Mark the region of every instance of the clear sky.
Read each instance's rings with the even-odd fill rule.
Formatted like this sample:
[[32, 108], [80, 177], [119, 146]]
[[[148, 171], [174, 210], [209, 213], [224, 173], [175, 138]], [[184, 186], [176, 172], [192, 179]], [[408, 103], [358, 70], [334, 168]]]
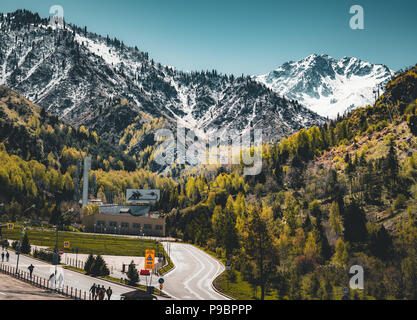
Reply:
[[[383, 63], [395, 70], [417, 64], [417, 0], [411, 0], [274, 0], [121, 0], [115, 1], [81, 0], [0, 0], [0, 12], [9, 12], [23, 8], [38, 12], [41, 17], [49, 17], [49, 8], [53, 5], [61, 5], [64, 9], [64, 16], [66, 21], [82, 27], [86, 25], [88, 30], [105, 36], [116, 37], [127, 44], [148, 52], [154, 60], [181, 70], [208, 70], [215, 69], [226, 74], [262, 74], [278, 67], [283, 63], [290, 60], [298, 60], [314, 53], [325, 53], [337, 58], [353, 56], [375, 63]], [[365, 13], [365, 30], [352, 30], [349, 26], [350, 15], [349, 10], [351, 5], [362, 5]]]

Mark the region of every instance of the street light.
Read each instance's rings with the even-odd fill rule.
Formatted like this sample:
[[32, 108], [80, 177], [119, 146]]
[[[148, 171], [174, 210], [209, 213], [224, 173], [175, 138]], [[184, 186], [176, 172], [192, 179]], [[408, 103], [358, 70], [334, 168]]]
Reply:
[[75, 210], [72, 208], [70, 208], [70, 209], [61, 215], [57, 217], [56, 226], [56, 236], [55, 255], [55, 261], [53, 261], [55, 265], [55, 274], [54, 278], [55, 282], [55, 289], [56, 287], [56, 279], [57, 273], [58, 255], [58, 243], [59, 227], [60, 219], [63, 215], [64, 216], [69, 213], [71, 213]]
[[[16, 269], [16, 273], [18, 273], [19, 260], [21, 252], [22, 240], [22, 235], [24, 232], [23, 228], [24, 228], [25, 225], [23, 225], [22, 230], [20, 233], [20, 240], [18, 245], [16, 254], [19, 256], [17, 256]], [[32, 209], [36, 207], [34, 203], [33, 205], [23, 211], [23, 214]]]

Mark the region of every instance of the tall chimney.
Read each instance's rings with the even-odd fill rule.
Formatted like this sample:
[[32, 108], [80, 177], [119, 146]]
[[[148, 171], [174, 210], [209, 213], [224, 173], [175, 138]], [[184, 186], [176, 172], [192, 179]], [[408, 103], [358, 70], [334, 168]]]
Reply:
[[88, 205], [88, 194], [89, 178], [89, 174], [91, 167], [91, 158], [89, 157], [85, 157], [84, 160], [83, 180], [83, 193], [82, 204], [83, 206]]

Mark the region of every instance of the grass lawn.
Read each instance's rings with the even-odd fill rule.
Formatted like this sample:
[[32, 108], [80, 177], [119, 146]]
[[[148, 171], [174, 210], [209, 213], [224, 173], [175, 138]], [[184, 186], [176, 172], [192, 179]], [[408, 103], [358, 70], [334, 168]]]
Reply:
[[[73, 253], [77, 247], [80, 254], [108, 255], [131, 256], [145, 256], [145, 249], [154, 249], [156, 254], [164, 252], [163, 246], [158, 241], [117, 236], [97, 234], [85, 234], [78, 232], [59, 231], [58, 240], [58, 249], [62, 249], [68, 253]], [[56, 231], [45, 229], [25, 229], [31, 245], [35, 245], [46, 246], [50, 248], [55, 248], [56, 238]], [[20, 239], [20, 234], [21, 228], [15, 225], [15, 229], [9, 230], [2, 228], [3, 239], [17, 240]], [[70, 248], [64, 248], [64, 241], [70, 241]]]
[[[259, 285], [255, 292], [249, 283], [241, 278], [240, 272], [236, 271], [237, 276], [235, 282], [228, 281], [226, 275], [226, 270], [219, 277], [214, 280], [214, 286], [220, 291], [232, 298], [238, 300], [255, 300], [260, 299], [261, 294], [261, 290]], [[265, 300], [277, 300], [277, 296], [275, 290], [271, 290], [265, 293]]]

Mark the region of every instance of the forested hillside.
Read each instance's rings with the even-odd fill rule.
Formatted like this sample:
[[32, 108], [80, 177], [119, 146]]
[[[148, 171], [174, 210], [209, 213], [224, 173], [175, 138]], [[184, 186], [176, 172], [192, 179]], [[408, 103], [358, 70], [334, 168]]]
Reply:
[[[348, 268], [356, 264], [365, 267], [365, 291], [352, 293], [354, 298], [376, 298], [417, 299], [416, 275], [417, 271], [417, 158], [416, 153], [417, 67], [413, 67], [388, 83], [385, 94], [372, 106], [361, 108], [322, 127], [302, 130], [277, 144], [264, 146], [264, 164], [262, 174], [252, 177], [240, 177], [238, 170], [231, 174], [222, 173], [209, 183], [211, 190], [206, 197], [199, 196], [205, 187], [201, 177], [195, 180], [189, 199], [194, 199], [195, 205], [181, 210], [174, 210], [169, 217], [170, 229], [173, 234], [200, 245], [232, 261], [233, 268], [220, 279], [217, 285], [241, 298], [316, 299], [333, 299], [341, 296], [341, 288], [348, 285]], [[245, 286], [253, 288], [252, 292], [245, 295], [241, 291]], [[259, 286], [262, 292], [257, 295], [255, 290]]]
[[[162, 200], [157, 208], [168, 214], [167, 222], [169, 234], [201, 246], [232, 262], [232, 269], [224, 274], [217, 284], [223, 291], [233, 287], [233, 293], [242, 298], [307, 299], [331, 299], [340, 298], [341, 287], [348, 286], [348, 267], [358, 264], [365, 268], [365, 290], [352, 293], [352, 298], [381, 299], [417, 299], [416, 275], [417, 271], [417, 137], [417, 66], [404, 72], [388, 83], [384, 94], [375, 105], [357, 109], [345, 116], [323, 126], [302, 130], [278, 143], [263, 146], [263, 172], [256, 176], [243, 176], [241, 166], [182, 170], [175, 179], [161, 176], [143, 169], [127, 173], [123, 158], [101, 153], [100, 138], [83, 129], [75, 130], [74, 138], [54, 151], [61, 143], [44, 145], [44, 157], [18, 140], [8, 139], [7, 130], [2, 132], [0, 179], [1, 195], [8, 205], [3, 213], [19, 219], [23, 206], [33, 200], [39, 203], [40, 215], [50, 218], [55, 213], [52, 207], [60, 205], [71, 197], [76, 168], [73, 162], [66, 163], [68, 148], [75, 149], [70, 154], [94, 153], [93, 146], [97, 146], [97, 164], [91, 174], [95, 176], [95, 192], [103, 198], [108, 191], [118, 191], [121, 195], [127, 187], [160, 188]], [[49, 125], [54, 131], [49, 134], [59, 139], [61, 130], [71, 130], [63, 124], [51, 125], [49, 115], [43, 123], [41, 115], [32, 117], [36, 107], [24, 100], [26, 107], [20, 110], [13, 91], [2, 97], [2, 108], [6, 123], [26, 127], [25, 131], [41, 146]], [[152, 134], [152, 129], [161, 126], [160, 120], [143, 117], [141, 121], [149, 126], [130, 126], [120, 137], [119, 144], [126, 151], [136, 148], [145, 151], [150, 146], [147, 136]], [[244, 287], [252, 288], [253, 292], [241, 292]], [[75, 138], [83, 134], [81, 141]]]

